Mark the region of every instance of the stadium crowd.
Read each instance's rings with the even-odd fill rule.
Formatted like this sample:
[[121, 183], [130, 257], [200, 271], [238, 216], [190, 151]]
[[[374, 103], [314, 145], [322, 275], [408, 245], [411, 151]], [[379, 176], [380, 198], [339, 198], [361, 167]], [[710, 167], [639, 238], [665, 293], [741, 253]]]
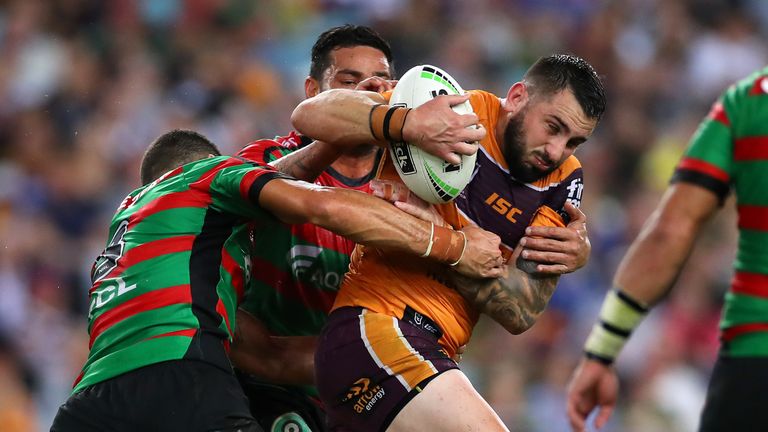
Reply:
[[[460, 366], [513, 431], [567, 431], [564, 389], [619, 260], [655, 205], [694, 128], [726, 85], [767, 64], [768, 7], [764, 1], [688, 0], [684, 1], [500, 0], [304, 0], [300, 1], [198, 0], [8, 0], [0, 8], [0, 431], [47, 430], [59, 405], [65, 400], [88, 351], [86, 326], [88, 276], [94, 257], [101, 251], [109, 218], [124, 195], [139, 184], [139, 162], [147, 143], [169, 129], [182, 127], [202, 131], [231, 155], [252, 139], [288, 133], [290, 111], [304, 98], [301, 84], [309, 69], [306, 53], [317, 35], [330, 26], [349, 22], [373, 26], [392, 45], [398, 74], [417, 64], [432, 63], [450, 72], [466, 89], [481, 88], [502, 94], [535, 58], [555, 52], [571, 52], [590, 61], [605, 79], [609, 108], [593, 139], [578, 150], [586, 181], [583, 209], [588, 217], [592, 254], [587, 267], [564, 277], [547, 311], [527, 334], [512, 336], [490, 320], [482, 320]], [[718, 344], [716, 323], [731, 274], [735, 236], [733, 203], [729, 203], [701, 241], [670, 300], [654, 310], [625, 350], [617, 366], [622, 381], [620, 404], [606, 431], [693, 431], [696, 425]]]

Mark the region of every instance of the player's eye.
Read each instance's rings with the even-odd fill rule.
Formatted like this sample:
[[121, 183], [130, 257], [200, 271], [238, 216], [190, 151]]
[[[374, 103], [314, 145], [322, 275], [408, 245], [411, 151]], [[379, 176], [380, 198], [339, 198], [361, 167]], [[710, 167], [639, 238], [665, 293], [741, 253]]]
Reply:
[[561, 130], [559, 125], [550, 122], [548, 125], [549, 132], [554, 135], [558, 134], [560, 131]]

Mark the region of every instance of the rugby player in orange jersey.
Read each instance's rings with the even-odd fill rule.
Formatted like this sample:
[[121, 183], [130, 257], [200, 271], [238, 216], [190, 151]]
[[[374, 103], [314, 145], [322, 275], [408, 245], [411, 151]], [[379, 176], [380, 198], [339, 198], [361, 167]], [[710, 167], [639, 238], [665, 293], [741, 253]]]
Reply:
[[[507, 430], [500, 420], [450, 358], [458, 346], [467, 342], [479, 313], [486, 313], [514, 334], [527, 330], [546, 306], [555, 288], [559, 274], [569, 269], [562, 262], [575, 237], [586, 238], [585, 217], [578, 209], [583, 188], [581, 167], [572, 152], [592, 134], [606, 106], [603, 85], [592, 67], [582, 59], [564, 54], [540, 58], [502, 99], [484, 91], [471, 91], [465, 96], [453, 96], [453, 104], [469, 99], [482, 126], [489, 132], [482, 140], [474, 178], [454, 203], [435, 206], [441, 217], [456, 229], [473, 223], [500, 235], [510, 257], [526, 248], [521, 258], [545, 263], [528, 268], [532, 275], [510, 267], [506, 277], [492, 280], [470, 280], [413, 258], [407, 259], [372, 248], [357, 246], [350, 268], [321, 337], [315, 359], [317, 383], [333, 428], [360, 430]], [[331, 91], [299, 104], [292, 117], [296, 129], [323, 141], [370, 141], [373, 137], [369, 123], [374, 109], [403, 110], [396, 107], [374, 107], [387, 101], [383, 95], [372, 93]], [[391, 161], [383, 162], [380, 179], [395, 181], [399, 180]], [[563, 215], [571, 220], [566, 227]]]
[[[279, 225], [273, 229], [252, 231], [255, 244], [270, 244], [270, 248], [259, 248], [251, 257], [251, 285], [238, 313], [238, 326], [248, 329], [248, 344], [234, 344], [230, 357], [235, 364], [253, 374], [240, 374], [240, 381], [249, 398], [252, 413], [265, 429], [281, 430], [288, 425], [304, 430], [322, 431], [325, 421], [314, 384], [314, 343], [329, 313], [344, 274], [348, 269], [354, 242], [314, 224]], [[312, 138], [293, 131], [288, 136], [254, 141], [240, 151], [238, 156], [264, 164], [269, 163], [290, 176], [322, 186], [339, 187], [370, 193], [370, 180], [374, 178], [383, 148], [369, 142], [347, 148], [314, 143]], [[368, 77], [379, 77], [363, 85], [365, 90], [380, 91], [392, 89], [392, 56], [390, 46], [373, 30], [365, 26], [346, 25], [331, 28], [320, 34], [312, 48], [309, 75], [304, 82], [305, 96], [310, 98], [326, 90], [340, 88], [354, 89]], [[457, 138], [476, 141], [486, 133], [464, 128], [477, 120], [472, 115], [466, 123], [455, 125], [454, 129], [465, 134]], [[446, 144], [446, 152], [458, 146], [473, 154], [478, 148], [459, 142]], [[421, 143], [430, 143], [430, 128], [418, 122], [420, 133], [428, 136]], [[442, 113], [449, 117], [459, 117], [444, 103]], [[253, 336], [258, 329], [263, 338], [260, 342]], [[430, 121], [435, 124], [440, 116], [430, 115]], [[248, 353], [240, 349], [248, 345]], [[447, 129], [441, 126], [439, 132]]]

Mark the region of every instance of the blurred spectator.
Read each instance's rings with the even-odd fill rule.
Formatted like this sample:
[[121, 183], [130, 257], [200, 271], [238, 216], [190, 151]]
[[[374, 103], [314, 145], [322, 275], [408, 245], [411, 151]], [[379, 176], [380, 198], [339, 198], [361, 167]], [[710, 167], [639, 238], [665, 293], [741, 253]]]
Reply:
[[[760, 0], [607, 1], [457, 0], [309, 0], [288, 2], [235, 0], [141, 0], [104, 2], [97, 0], [7, 0], [0, 7], [0, 334], [8, 340], [0, 355], [0, 430], [47, 430], [58, 404], [65, 400], [88, 345], [85, 327], [87, 276], [91, 261], [102, 248], [102, 231], [119, 200], [138, 184], [138, 163], [146, 142], [174, 127], [196, 128], [232, 153], [255, 137], [272, 136], [289, 129], [289, 112], [304, 96], [300, 84], [310, 68], [304, 55], [322, 29], [349, 21], [373, 26], [392, 44], [400, 74], [415, 64], [433, 63], [448, 70], [464, 87], [506, 91], [498, 86], [518, 78], [533, 59], [556, 51], [570, 52], [588, 59], [604, 77], [610, 98], [606, 115], [594, 138], [577, 153], [585, 168], [584, 210], [588, 215], [593, 254], [587, 267], [563, 278], [549, 310], [534, 328], [520, 337], [507, 336], [492, 322], [479, 326], [465, 357], [465, 368], [476, 385], [515, 431], [566, 431], [563, 419], [564, 371], [570, 371], [625, 247], [653, 208], [677, 158], [711, 100], [730, 82], [767, 62], [768, 52], [761, 41], [768, 35], [768, 7]], [[698, 414], [702, 400], [696, 398], [715, 351], [719, 300], [730, 276], [729, 261], [717, 251], [734, 249], [735, 231], [709, 230], [688, 268], [679, 281], [675, 296], [649, 318], [644, 327], [664, 336], [679, 349], [662, 358], [629, 360], [633, 352], [646, 353], [653, 339], [637, 334], [620, 370], [628, 394], [607, 431], [691, 431], [691, 413]], [[684, 394], [673, 404], [667, 400], [670, 387]], [[705, 289], [710, 296], [686, 294]]]

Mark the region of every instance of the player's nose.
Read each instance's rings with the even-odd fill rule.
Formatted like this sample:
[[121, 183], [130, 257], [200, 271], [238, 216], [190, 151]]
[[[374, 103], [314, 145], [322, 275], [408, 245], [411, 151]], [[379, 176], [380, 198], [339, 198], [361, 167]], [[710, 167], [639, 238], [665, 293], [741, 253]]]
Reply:
[[545, 152], [548, 159], [546, 162], [552, 163], [556, 163], [561, 160], [562, 160], [564, 155], [567, 150], [568, 137], [557, 137], [551, 137], [547, 143], [545, 147]]

